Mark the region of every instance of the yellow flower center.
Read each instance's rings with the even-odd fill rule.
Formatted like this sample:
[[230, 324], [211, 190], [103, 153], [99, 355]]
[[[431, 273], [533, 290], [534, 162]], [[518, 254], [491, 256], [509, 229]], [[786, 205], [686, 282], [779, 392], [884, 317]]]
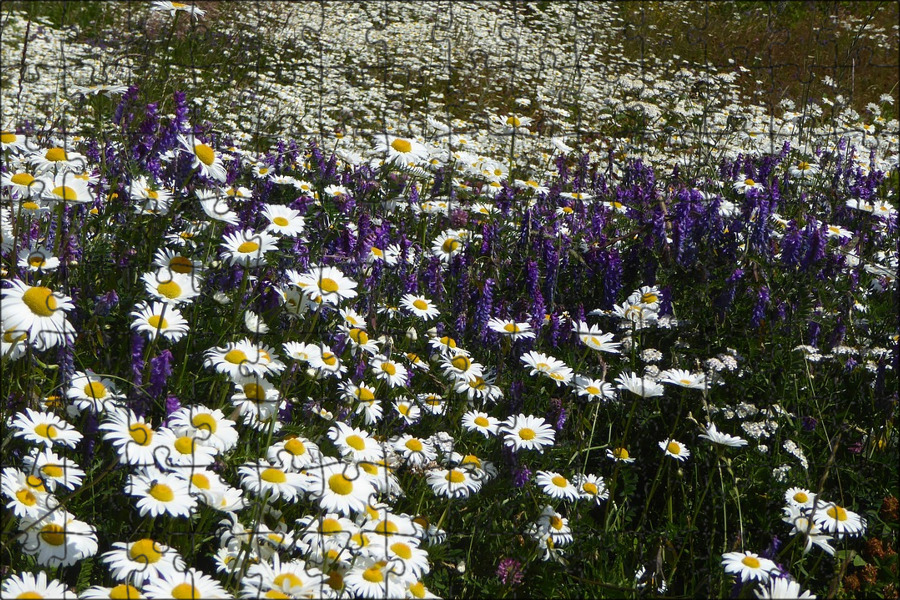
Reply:
[[215, 160], [215, 154], [212, 148], [205, 144], [198, 144], [194, 146], [195, 154], [200, 161], [207, 166], [209, 166], [213, 164]]
[[11, 177], [11, 183], [24, 186], [29, 186], [36, 180], [31, 174], [25, 173], [17, 173]]
[[385, 536], [389, 536], [398, 532], [399, 530], [398, 526], [393, 522], [389, 520], [383, 520], [378, 523], [374, 529], [375, 532]]
[[746, 180], [745, 178], [744, 184], [749, 187], [751, 187], [755, 185], [755, 181], [753, 179], [747, 178]]
[[641, 302], [646, 304], [650, 304], [654, 303], [658, 301], [658, 296], [652, 292], [648, 292], [641, 295]]
[[445, 476], [445, 479], [450, 482], [456, 484], [461, 483], [465, 481], [465, 477], [463, 473], [455, 469], [451, 469]]
[[388, 375], [393, 376], [396, 374], [396, 367], [393, 363], [389, 362], [384, 362], [381, 366], [382, 371], [386, 372]]
[[333, 518], [324, 518], [319, 529], [320, 532], [326, 534], [332, 534], [344, 531], [339, 521]]
[[26, 478], [26, 485], [35, 490], [41, 492], [46, 492], [46, 489], [41, 478], [34, 475], [28, 475]]
[[836, 505], [831, 507], [826, 510], [826, 514], [833, 519], [840, 521], [846, 521], [848, 518], [847, 511], [843, 508]]
[[365, 331], [361, 329], [355, 328], [351, 328], [348, 333], [349, 337], [356, 343], [360, 345], [364, 345], [368, 342], [369, 338]]
[[669, 453], [677, 455], [681, 454], [681, 449], [680, 445], [675, 442], [669, 442], [666, 448]]
[[58, 478], [62, 476], [64, 472], [62, 467], [58, 465], [48, 464], [41, 467], [41, 472], [48, 477], [53, 478]]
[[752, 569], [756, 569], [760, 567], [760, 562], [757, 558], [750, 556], [745, 556], [741, 562], [745, 565]]
[[150, 539], [142, 539], [132, 544], [128, 552], [129, 556], [132, 561], [144, 564], [152, 564], [158, 562], [162, 557], [162, 553], [156, 542]]
[[442, 251], [448, 254], [455, 251], [459, 248], [460, 242], [453, 238], [448, 238], [442, 245]]
[[290, 588], [303, 585], [303, 581], [298, 577], [292, 573], [283, 573], [278, 575], [274, 578], [273, 583], [276, 587], [286, 587]]
[[27, 333], [17, 333], [17, 331], [11, 329], [4, 332], [3, 337], [3, 341], [7, 343], [12, 344], [21, 341], [27, 337]]
[[184, 274], [192, 273], [193, 269], [193, 265], [191, 260], [185, 257], [178, 255], [180, 256], [174, 256], [169, 262], [169, 267], [172, 271]]
[[50, 317], [57, 309], [57, 304], [56, 299], [49, 288], [41, 286], [35, 286], [29, 288], [23, 295], [22, 299], [26, 306], [36, 315], [43, 317]]
[[26, 201], [21, 204], [22, 208], [26, 210], [37, 210], [41, 207], [38, 204], [32, 201]]
[[75, 189], [71, 187], [67, 186], [58, 186], [53, 189], [51, 193], [64, 201], [73, 201], [78, 199], [78, 195]]
[[598, 495], [599, 491], [597, 486], [593, 483], [589, 482], [582, 483], [582, 490], [587, 493], [593, 496]]
[[474, 419], [474, 423], [480, 427], [488, 427], [490, 424], [487, 418], [486, 418], [482, 416], [479, 416]]
[[4, 131], [0, 135], [0, 142], [6, 144], [10, 144], [14, 143], [17, 139], [17, 135], [15, 133]]
[[67, 160], [67, 154], [63, 148], [56, 147], [47, 150], [45, 154], [45, 159], [52, 162], [58, 162]]
[[128, 584], [119, 584], [111, 589], [109, 593], [109, 597], [114, 600], [128, 600], [140, 598], [141, 594], [140, 590]]
[[480, 468], [482, 464], [480, 459], [476, 456], [472, 454], [468, 454], [462, 459], [461, 464], [464, 465], [471, 464], [476, 466]]
[[36, 426], [34, 430], [36, 434], [40, 436], [51, 440], [57, 437], [58, 433], [57, 429], [54, 425], [45, 423], [41, 423]]
[[65, 544], [66, 533], [63, 527], [56, 524], [50, 523], [41, 528], [40, 536], [45, 543], [55, 546], [60, 546]]
[[344, 588], [343, 575], [337, 570], [333, 570], [329, 572], [328, 577], [326, 581], [329, 586], [334, 590], [339, 591]]
[[418, 581], [408, 587], [408, 591], [416, 598], [425, 598], [425, 594], [426, 590], [423, 583]]
[[194, 447], [196, 442], [195, 438], [188, 436], [181, 436], [176, 439], [173, 445], [178, 452], [184, 455], [192, 455], [194, 451]]
[[168, 324], [167, 320], [159, 315], [151, 315], [147, 321], [149, 325], [155, 329], [168, 329]]
[[517, 324], [513, 323], [506, 323], [503, 328], [506, 332], [511, 333], [516, 333], [520, 331], [520, 329]]
[[150, 488], [149, 493], [152, 497], [161, 502], [167, 503], [173, 501], [175, 497], [173, 490], [167, 484], [157, 483]]
[[353, 490], [353, 482], [341, 473], [337, 473], [329, 477], [328, 483], [329, 487], [334, 493], [345, 496], [351, 494]]
[[423, 445], [420, 440], [413, 438], [405, 442], [405, 446], [410, 450], [414, 452], [421, 452], [423, 448]]
[[134, 442], [141, 446], [148, 446], [153, 438], [153, 431], [148, 425], [141, 423], [134, 423], [129, 426], [129, 434]]
[[237, 349], [233, 349], [224, 356], [224, 360], [230, 363], [235, 364], [241, 364], [248, 360], [247, 355], [241, 350]]
[[803, 492], [798, 492], [794, 494], [793, 499], [797, 502], [802, 504], [808, 502], [808, 498], [809, 499], [807, 494]]
[[390, 549], [398, 556], [405, 560], [408, 560], [412, 558], [412, 549], [407, 544], [400, 542], [396, 542], [390, 546]]
[[518, 434], [521, 439], [528, 441], [533, 439], [537, 436], [534, 430], [530, 428], [525, 427], [520, 430]]
[[87, 396], [96, 399], [105, 397], [107, 394], [107, 388], [100, 382], [91, 382], [84, 386], [83, 391]]
[[195, 587], [188, 583], [181, 583], [173, 588], [171, 591], [171, 596], [177, 600], [195, 600], [201, 598], [201, 594]]
[[363, 571], [363, 578], [367, 581], [373, 583], [382, 583], [384, 580], [384, 576], [381, 570], [381, 568], [375, 565]]
[[37, 503], [37, 499], [35, 495], [28, 489], [23, 488], [19, 490], [14, 494], [19, 502], [27, 506], [33, 506]]
[[321, 290], [326, 293], [336, 293], [340, 289], [337, 282], [330, 278], [322, 278], [319, 284]]
[[284, 448], [290, 453], [295, 456], [301, 456], [306, 454], [306, 449], [304, 444], [297, 438], [294, 438], [289, 440], [285, 443]]
[[412, 302], [413, 306], [419, 310], [425, 311], [429, 308], [428, 303], [421, 299], [417, 299]]
[[553, 514], [550, 519], [550, 524], [554, 529], [559, 530], [563, 529], [564, 524], [561, 518]]
[[217, 427], [217, 423], [215, 418], [211, 414], [205, 413], [199, 413], [201, 414], [194, 415], [191, 422], [195, 428], [205, 430], [215, 434]]
[[286, 218], [281, 216], [278, 216], [273, 219], [274, 224], [279, 226], [280, 227], [284, 227], [290, 224], [289, 223], [289, 222]]
[[807, 170], [810, 168], [810, 164], [808, 162], [802, 161], [798, 163], [797, 168], [799, 170]]
[[329, 352], [323, 353], [321, 358], [324, 363], [329, 366], [335, 366], [337, 362], [337, 358], [334, 354]]
[[255, 383], [248, 383], [243, 386], [244, 395], [249, 399], [258, 402], [265, 400], [266, 396], [265, 388]]
[[591, 385], [590, 385], [585, 388], [585, 390], [591, 395], [599, 395], [600, 393], [600, 389], [595, 386]]
[[191, 478], [191, 482], [193, 486], [201, 489], [208, 490], [212, 487], [208, 477], [201, 473], [195, 473]]
[[279, 469], [273, 468], [267, 468], [261, 472], [260, 477], [265, 481], [272, 483], [285, 483], [287, 479], [285, 472]]
[[245, 241], [238, 246], [237, 251], [241, 253], [251, 253], [255, 252], [260, 249], [260, 244], [252, 241]]
[[468, 370], [471, 366], [471, 362], [466, 356], [462, 355], [458, 355], [451, 360], [452, 366], [458, 370], [463, 371]]
[[362, 451], [365, 447], [365, 441], [359, 436], [355, 434], [346, 437], [346, 444], [358, 451]]
[[563, 477], [559, 475], [555, 475], [551, 480], [553, 484], [560, 488], [564, 488], [568, 486], [568, 481]]
[[624, 448], [616, 448], [613, 452], [613, 456], [618, 459], [628, 459], [630, 455], [628, 451]]
[[407, 153], [411, 152], [412, 148], [412, 144], [408, 141], [403, 139], [398, 138], [391, 143], [391, 147], [396, 151], [402, 153]]
[[371, 402], [375, 399], [373, 391], [364, 387], [359, 389], [356, 395], [360, 401], [365, 402]]
[[506, 124], [511, 126], [514, 127], [518, 127], [521, 125], [521, 121], [518, 117], [514, 116], [508, 116], [506, 120]]
[[173, 299], [179, 298], [182, 294], [181, 287], [174, 281], [168, 281], [157, 285], [157, 292], [166, 298]]

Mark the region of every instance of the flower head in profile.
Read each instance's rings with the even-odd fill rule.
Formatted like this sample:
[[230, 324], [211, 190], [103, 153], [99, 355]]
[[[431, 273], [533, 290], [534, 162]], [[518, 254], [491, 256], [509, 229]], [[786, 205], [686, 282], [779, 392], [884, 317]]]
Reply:
[[175, 17], [178, 12], [186, 12], [194, 19], [198, 19], [206, 13], [195, 5], [180, 2], [176, 2], [168, 0], [155, 0], [150, 10], [161, 12], [169, 12], [171, 17]]
[[626, 390], [645, 398], [658, 396], [662, 396], [664, 392], [663, 386], [652, 380], [639, 376], [635, 373], [627, 374], [623, 373], [616, 377], [617, 387], [621, 390]]
[[595, 325], [588, 325], [585, 321], [580, 321], [575, 324], [575, 332], [581, 342], [590, 348], [601, 352], [612, 353], [619, 353], [619, 349], [621, 343], [612, 341], [613, 337], [613, 333], [604, 333]]
[[706, 439], [715, 444], [732, 447], [739, 447], [746, 446], [748, 442], [742, 438], [721, 432], [719, 432], [714, 424], [708, 423], [703, 434], [699, 435], [699, 437]]

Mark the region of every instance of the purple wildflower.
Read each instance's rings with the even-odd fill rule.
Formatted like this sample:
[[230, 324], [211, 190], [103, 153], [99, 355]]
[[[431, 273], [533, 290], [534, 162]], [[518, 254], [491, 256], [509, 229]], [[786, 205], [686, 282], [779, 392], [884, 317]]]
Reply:
[[509, 585], [513, 587], [517, 586], [524, 578], [524, 573], [522, 569], [522, 564], [518, 560], [511, 558], [503, 558], [500, 562], [497, 568], [496, 575], [501, 581], [503, 585]]
[[155, 397], [159, 395], [164, 391], [167, 379], [173, 372], [172, 364], [173, 356], [170, 350], [164, 348], [157, 357], [150, 360], [150, 383], [148, 392], [151, 397]]

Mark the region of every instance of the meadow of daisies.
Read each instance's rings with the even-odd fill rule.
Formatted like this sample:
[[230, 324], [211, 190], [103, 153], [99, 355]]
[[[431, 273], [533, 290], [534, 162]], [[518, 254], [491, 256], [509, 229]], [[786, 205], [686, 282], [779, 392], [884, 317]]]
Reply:
[[[2, 598], [132, 598], [731, 597], [735, 598], [898, 597], [898, 215], [897, 86], [846, 95], [847, 73], [825, 75], [818, 93], [768, 103], [742, 64], [715, 70], [664, 53], [628, 59], [628, 4], [591, 11], [576, 3], [146, 3], [17, 3], [3, 13], [1, 266], [2, 270], [2, 526], [0, 571]], [[896, 53], [897, 29], [864, 31], [867, 20], [844, 15], [833, 24]], [[403, 67], [404, 79], [372, 66], [387, 57]], [[581, 61], [574, 71], [555, 59], [571, 53]]]

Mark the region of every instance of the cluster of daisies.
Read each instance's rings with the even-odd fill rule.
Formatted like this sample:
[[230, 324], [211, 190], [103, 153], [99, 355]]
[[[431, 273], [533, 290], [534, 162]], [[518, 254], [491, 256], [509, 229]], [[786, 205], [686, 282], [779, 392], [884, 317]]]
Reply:
[[[860, 515], [833, 502], [825, 501], [809, 490], [793, 486], [786, 491], [783, 521], [792, 528], [790, 534], [803, 548], [803, 554], [808, 553], [814, 545], [833, 557], [835, 550], [829, 542], [834, 539], [852, 538], [862, 535], [866, 529], [866, 520]], [[808, 591], [803, 591], [799, 584], [773, 560], [773, 555], [764, 556], [748, 551], [723, 553], [722, 564], [726, 573], [733, 574], [741, 583], [758, 582], [759, 588], [754, 591], [758, 598], [816, 598]]]
[[[713, 362], [704, 369], [657, 368], [663, 353], [639, 345], [655, 331], [680, 327], [656, 285], [641, 286], [609, 309], [545, 314], [547, 306], [497, 303], [482, 311], [481, 346], [461, 347], [450, 324], [468, 299], [438, 298], [444, 279], [457, 278], [480, 244], [506, 244], [519, 225], [502, 226], [497, 194], [519, 194], [530, 221], [547, 201], [553, 181], [513, 180], [503, 164], [461, 151], [442, 153], [415, 139], [379, 134], [367, 165], [410, 184], [401, 200], [386, 193], [369, 203], [381, 211], [351, 223], [349, 206], [371, 186], [353, 184], [349, 167], [364, 160], [343, 152], [344, 177], [335, 176], [335, 160], [313, 169], [312, 149], [287, 167], [273, 165], [282, 159], [255, 160], [233, 146], [225, 153], [186, 133], [159, 155], [159, 173], [123, 174], [118, 196], [97, 166], [56, 139], [44, 148], [12, 132], [4, 137], [2, 251], [18, 255], [17, 275], [3, 277], [2, 352], [6, 364], [48, 360], [48, 350], [68, 351], [84, 342], [73, 325], [76, 302], [61, 291], [61, 252], [40, 232], [56, 221], [80, 219], [83, 233], [114, 223], [114, 208], [164, 234], [135, 290], [120, 290], [133, 337], [132, 384], [146, 385], [134, 372], [147, 374], [157, 404], [149, 409], [122, 388], [123, 375], [66, 368], [62, 394], [14, 414], [9, 427], [25, 447], [21, 464], [4, 468], [2, 493], [14, 515], [21, 549], [41, 567], [69, 566], [97, 555], [117, 587], [92, 587], [85, 597], [218, 597], [236, 589], [245, 597], [430, 596], [423, 579], [431, 572], [428, 548], [447, 539], [441, 524], [394, 508], [409, 494], [450, 505], [479, 495], [520, 459], [548, 468], [518, 470], [516, 485], [543, 496], [524, 528], [545, 561], [557, 558], [577, 537], [568, 520], [578, 508], [601, 505], [611, 497], [606, 480], [586, 460], [582, 469], [549, 464], [566, 420], [544, 414], [546, 395], [565, 396], [568, 405], [645, 407], [673, 394], [708, 414], [698, 436], [722, 449], [748, 446], [746, 439], [718, 430], [706, 401], [723, 379]], [[125, 477], [124, 494], [135, 516], [182, 531], [200, 515], [216, 520], [215, 575], [198, 570], [184, 557], [195, 551], [140, 527], [132, 540], [115, 540], [102, 553], [96, 527], [78, 518], [56, 494], [78, 491], [87, 473], [71, 456], [87, 435], [101, 441]], [[830, 538], [858, 534], [865, 524], [855, 513], [793, 489], [785, 519], [806, 545], [831, 550]], [[630, 223], [632, 209], [582, 191], [564, 191], [549, 216], [560, 241], [584, 229], [575, 208]], [[179, 394], [197, 382], [211, 382], [210, 400], [181, 402], [163, 395], [175, 356], [182, 360]], [[4, 581], [4, 595], [66, 593], [58, 582], [23, 572]], [[741, 559], [725, 555], [726, 571], [765, 583], [777, 579], [763, 558], [743, 552]], [[456, 165], [457, 199], [417, 197], [448, 164]], [[659, 442], [659, 461], [687, 461], [693, 455], [685, 443], [668, 436]], [[581, 360], [570, 364], [545, 352], [552, 329], [570, 332], [562, 345]], [[516, 404], [497, 382], [500, 368], [532, 397]], [[601, 446], [617, 468], [636, 462], [623, 442]], [[495, 124], [511, 133], [529, 125], [528, 118], [510, 115]], [[618, 369], [628, 355], [639, 351], [644, 370]], [[749, 177], [734, 191], [751, 199], [761, 190]], [[879, 205], [879, 224], [895, 219], [890, 206]], [[95, 432], [81, 431], [75, 422], [96, 424]], [[214, 337], [193, 334], [225, 325]], [[250, 304], [267, 292], [273, 302]], [[488, 366], [486, 356], [500, 357], [498, 366]], [[847, 240], [840, 227], [830, 239]], [[93, 233], [81, 241], [89, 252]], [[486, 457], [504, 456], [502, 467]]]

